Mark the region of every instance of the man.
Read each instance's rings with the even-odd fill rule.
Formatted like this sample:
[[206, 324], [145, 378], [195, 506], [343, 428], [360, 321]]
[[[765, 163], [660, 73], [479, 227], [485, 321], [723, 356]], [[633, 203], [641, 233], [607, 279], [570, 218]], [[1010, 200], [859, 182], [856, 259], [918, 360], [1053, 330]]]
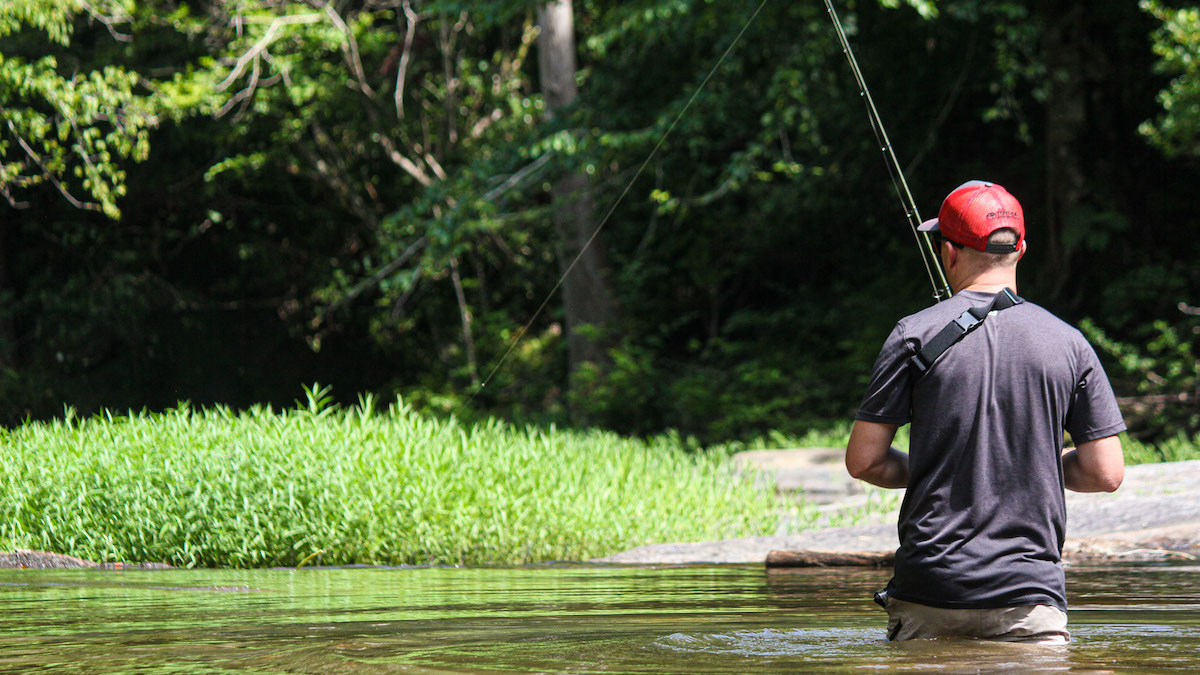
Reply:
[[[948, 194], [936, 218], [920, 226], [934, 234], [954, 297], [900, 320], [882, 347], [847, 446], [846, 464], [851, 476], [886, 488], [908, 488], [899, 515], [900, 542], [893, 579], [876, 598], [889, 614], [889, 640], [957, 635], [1011, 641], [1065, 644], [1068, 640], [1064, 575], [1060, 560], [1066, 523], [1064, 488], [1085, 492], [1115, 490], [1123, 480], [1124, 464], [1118, 433], [1125, 429], [1110, 385], [1094, 351], [1080, 333], [1047, 311], [1016, 296], [1016, 265], [1028, 250], [1021, 204], [999, 184], [971, 180]], [[926, 346], [956, 318], [965, 328], [973, 322], [968, 309], [990, 307], [994, 310], [967, 331], [948, 329], [954, 341], [929, 364]], [[890, 447], [898, 427], [911, 422], [909, 454]], [[1065, 429], [1076, 446], [1063, 452]]]

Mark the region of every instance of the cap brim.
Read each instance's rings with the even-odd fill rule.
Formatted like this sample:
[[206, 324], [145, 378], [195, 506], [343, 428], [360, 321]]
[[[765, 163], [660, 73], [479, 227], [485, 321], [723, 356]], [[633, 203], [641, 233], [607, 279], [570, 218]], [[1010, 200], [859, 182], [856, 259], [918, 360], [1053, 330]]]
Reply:
[[917, 228], [919, 231], [932, 232], [939, 232], [939, 218], [933, 218], [925, 221]]

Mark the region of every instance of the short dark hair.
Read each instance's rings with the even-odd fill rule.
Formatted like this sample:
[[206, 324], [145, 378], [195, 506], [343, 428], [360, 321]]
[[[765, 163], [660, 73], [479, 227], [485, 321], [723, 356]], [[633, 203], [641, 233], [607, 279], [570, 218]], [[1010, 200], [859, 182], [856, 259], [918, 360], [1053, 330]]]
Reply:
[[988, 238], [988, 244], [1016, 244], [1019, 239], [1019, 235], [1015, 229], [1009, 228], [1000, 228], [991, 233]]
[[[988, 261], [984, 264], [989, 268], [1011, 266], [1016, 264], [1020, 257], [1019, 250], [1009, 253], [982, 253]], [[997, 244], [1016, 245], [1020, 239], [1020, 234], [1013, 228], [1000, 228], [990, 234], [987, 241], [988, 244]]]

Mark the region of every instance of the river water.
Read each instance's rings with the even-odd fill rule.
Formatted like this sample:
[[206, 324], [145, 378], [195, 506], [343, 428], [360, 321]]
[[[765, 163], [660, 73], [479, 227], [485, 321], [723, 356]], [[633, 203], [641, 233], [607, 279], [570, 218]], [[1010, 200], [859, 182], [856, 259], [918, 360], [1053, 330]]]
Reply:
[[229, 672], [352, 673], [518, 672], [695, 673], [718, 672], [1061, 672], [1200, 672], [1200, 565], [1081, 566], [1068, 570], [1073, 641], [1068, 647], [1039, 647], [954, 639], [892, 644], [883, 640], [885, 617], [869, 596], [887, 581], [888, 571], [856, 569], [768, 570], [756, 566], [475, 568], [136, 571], [0, 570], [0, 672]]

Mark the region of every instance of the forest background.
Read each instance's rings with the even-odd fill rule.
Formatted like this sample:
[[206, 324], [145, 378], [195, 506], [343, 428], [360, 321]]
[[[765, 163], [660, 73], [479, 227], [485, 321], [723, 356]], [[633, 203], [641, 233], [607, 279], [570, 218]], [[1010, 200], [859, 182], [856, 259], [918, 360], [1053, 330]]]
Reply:
[[[803, 0], [578, 0], [574, 2], [391, 0], [18, 0], [0, 5], [0, 229], [0, 421], [8, 425], [78, 411], [168, 408], [185, 399], [195, 405], [291, 404], [304, 384], [320, 380], [346, 401], [363, 392], [402, 397], [418, 409], [652, 434], [671, 428], [704, 442], [802, 433], [852, 416], [879, 345], [897, 318], [933, 302], [924, 271], [823, 2]], [[1102, 354], [1135, 434], [1150, 441], [1200, 430], [1198, 363], [1200, 127], [1200, 10], [1175, 2], [868, 0], [837, 5], [918, 204], [930, 218], [949, 189], [973, 177], [1000, 182], [1023, 201], [1031, 246], [1021, 268], [1021, 294], [1083, 328]], [[555, 283], [599, 225], [604, 228], [559, 290]]]

